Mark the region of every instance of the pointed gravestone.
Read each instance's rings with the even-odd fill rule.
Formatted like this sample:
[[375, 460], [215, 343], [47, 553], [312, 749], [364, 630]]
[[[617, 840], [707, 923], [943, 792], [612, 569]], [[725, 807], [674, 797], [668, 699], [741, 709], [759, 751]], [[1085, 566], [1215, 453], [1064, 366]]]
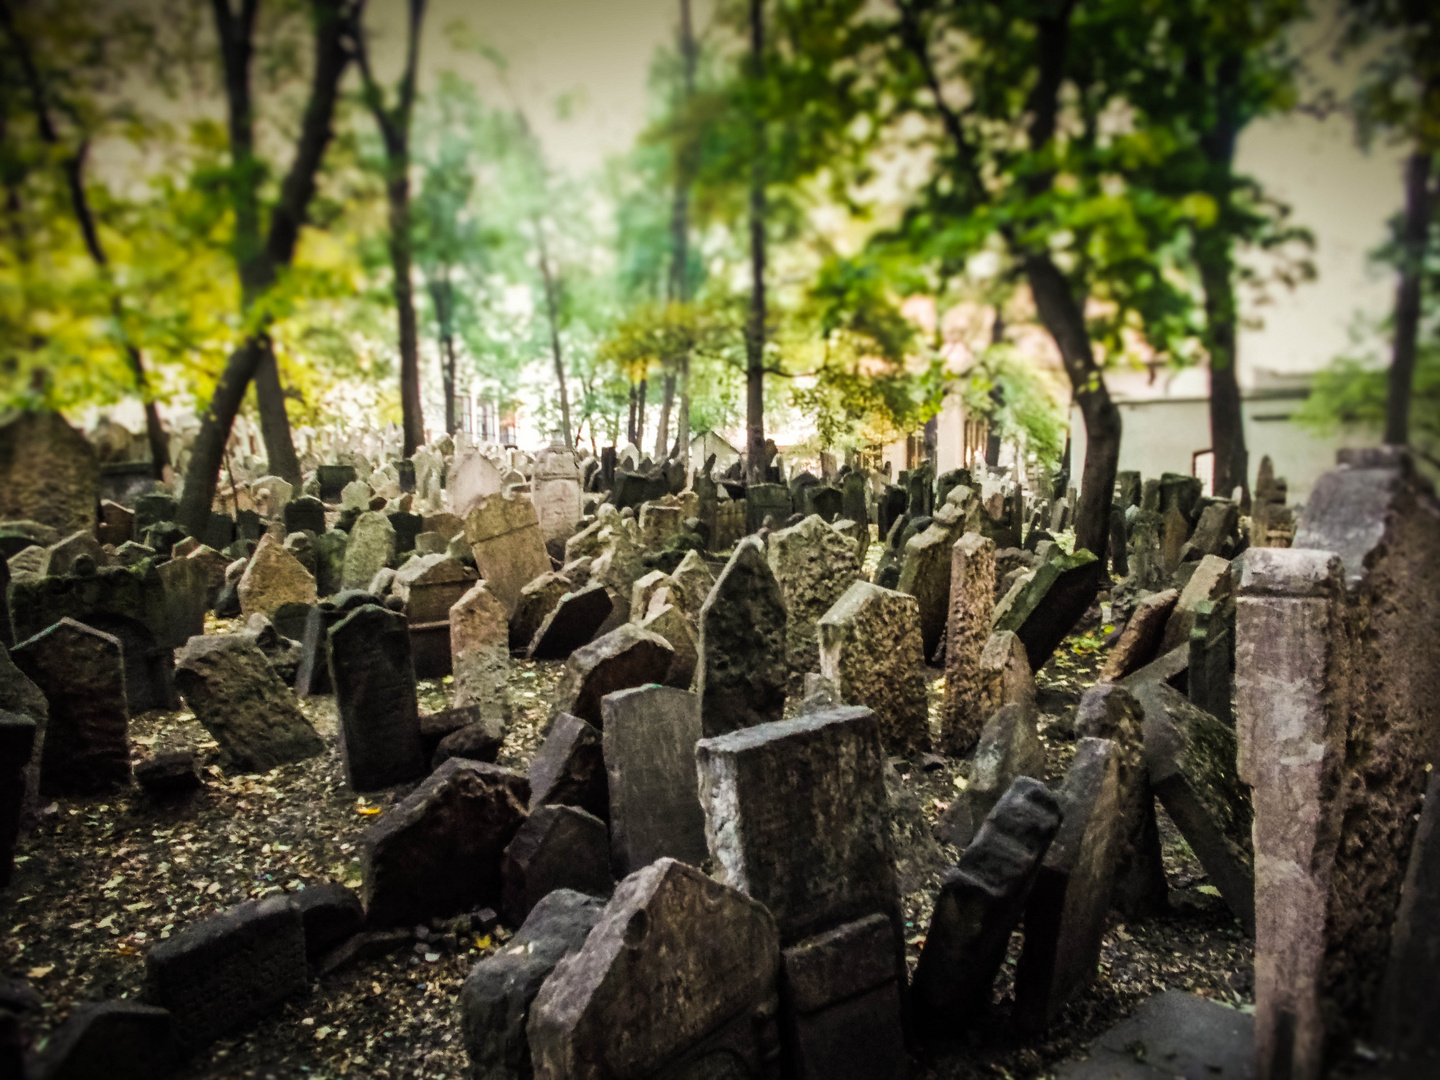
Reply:
[[255, 613], [269, 615], [285, 603], [314, 604], [317, 598], [316, 579], [273, 533], [262, 538], [237, 586], [242, 617], [246, 618]]
[[857, 580], [819, 621], [820, 673], [836, 685], [842, 701], [874, 710], [879, 723], [882, 743], [894, 753], [929, 745], [927, 708], [917, 602], [914, 597]]
[[530, 762], [528, 777], [531, 790], [530, 812], [544, 805], [572, 805], [583, 809], [606, 821], [609, 815], [609, 798], [601, 731], [577, 717], [562, 712], [555, 717], [546, 738]]
[[664, 858], [623, 880], [580, 951], [562, 959], [533, 1002], [527, 1032], [536, 1080], [594, 1080], [665, 1075], [668, 1067], [684, 1067], [690, 1077], [759, 1076], [779, 1039], [773, 1022], [779, 963], [779, 943], [774, 921], [760, 904], [706, 877], [699, 869]]
[[602, 723], [602, 699], [612, 692], [664, 681], [675, 652], [664, 639], [640, 628], [638, 624], [627, 623], [572, 653], [566, 664], [565, 674], [557, 691], [557, 698], [563, 710], [597, 725]]
[[696, 691], [700, 697], [704, 731], [708, 737], [779, 719], [783, 712], [788, 674], [785, 649], [786, 613], [783, 595], [767, 563], [760, 541], [747, 537], [738, 546], [702, 607], [700, 618], [699, 661], [696, 676]]
[[127, 784], [131, 774], [123, 655], [120, 640], [66, 617], [48, 629], [17, 645], [10, 653], [17, 667], [40, 689], [49, 705], [41, 753], [39, 787], [41, 794], [80, 795], [96, 793], [118, 784]]
[[786, 657], [793, 678], [818, 669], [819, 655], [817, 623], [860, 575], [855, 544], [826, 524], [819, 515], [812, 514], [797, 525], [773, 532], [767, 538], [767, 562], [781, 590], [787, 612], [786, 635]]
[[509, 632], [503, 604], [492, 595], [484, 581], [473, 586], [449, 609], [450, 639], [456, 706], [476, 705], [485, 717], [503, 719], [508, 715], [507, 681], [510, 669]]
[[411, 658], [408, 627], [403, 615], [369, 604], [352, 612], [328, 631], [328, 651], [331, 679], [336, 693], [348, 783], [357, 791], [373, 791], [425, 775], [426, 763], [419, 728], [416, 682]]
[[615, 885], [610, 869], [610, 847], [605, 822], [577, 807], [561, 805], [541, 806], [525, 820], [505, 850], [502, 865], [503, 890], [500, 910], [508, 925], [520, 926], [540, 900], [556, 889], [569, 889], [595, 896], [607, 896]]

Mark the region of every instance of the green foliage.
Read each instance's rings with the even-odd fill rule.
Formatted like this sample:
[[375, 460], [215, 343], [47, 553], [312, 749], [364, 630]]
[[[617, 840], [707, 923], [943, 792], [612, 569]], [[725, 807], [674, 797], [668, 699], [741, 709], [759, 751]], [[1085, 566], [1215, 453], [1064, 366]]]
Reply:
[[998, 431], [1002, 440], [1020, 442], [1046, 474], [1058, 469], [1068, 429], [1068, 418], [1052, 391], [1033, 367], [1009, 343], [998, 343], [985, 348], [959, 382], [958, 388], [969, 414], [986, 418]]

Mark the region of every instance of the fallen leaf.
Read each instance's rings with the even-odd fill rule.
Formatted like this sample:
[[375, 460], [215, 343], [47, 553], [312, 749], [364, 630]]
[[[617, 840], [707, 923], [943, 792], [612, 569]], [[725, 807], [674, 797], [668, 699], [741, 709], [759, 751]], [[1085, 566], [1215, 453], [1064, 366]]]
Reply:
[[27, 974], [30, 979], [40, 979], [46, 977], [54, 969], [54, 965], [47, 965], [30, 968]]

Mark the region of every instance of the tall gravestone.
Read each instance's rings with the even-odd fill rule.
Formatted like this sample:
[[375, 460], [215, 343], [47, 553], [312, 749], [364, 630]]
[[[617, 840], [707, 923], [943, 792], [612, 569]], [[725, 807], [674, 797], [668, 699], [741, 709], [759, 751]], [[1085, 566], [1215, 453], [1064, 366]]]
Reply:
[[703, 605], [700, 616], [699, 657], [695, 688], [700, 698], [704, 731], [708, 737], [780, 718], [783, 712], [788, 674], [785, 649], [786, 609], [781, 589], [769, 567], [759, 539], [746, 538], [737, 547]]
[[100, 471], [97, 456], [87, 441], [55, 411], [17, 412], [0, 423], [0, 520], [37, 522], [51, 527], [66, 535], [78, 530], [91, 530], [95, 526], [98, 508]]
[[929, 745], [928, 719], [917, 602], [913, 597], [863, 581], [855, 581], [819, 621], [820, 673], [837, 687], [841, 700], [868, 707], [876, 713], [883, 744], [893, 752], [902, 753]]
[[1251, 789], [1254, 811], [1256, 939], [1256, 1075], [1311, 1080], [1327, 1070], [1329, 1053], [1348, 1039], [1373, 1037], [1378, 992], [1430, 762], [1435, 762], [1440, 731], [1440, 547], [1435, 541], [1440, 506], [1404, 451], [1393, 449], [1341, 452], [1339, 468], [1319, 478], [1297, 528], [1294, 548], [1252, 548], [1246, 552], [1237, 608], [1236, 706], [1240, 777]]
[[965, 754], [973, 747], [986, 720], [984, 686], [980, 663], [990, 632], [995, 586], [994, 542], [974, 533], [966, 533], [952, 546], [950, 591], [946, 638], [945, 691], [942, 705], [940, 743], [946, 753]]
[[767, 559], [772, 572], [781, 589], [787, 613], [786, 634], [786, 656], [793, 679], [818, 669], [819, 653], [817, 623], [860, 575], [855, 543], [826, 524], [820, 516], [812, 514], [797, 525], [772, 532], [767, 538]]
[[120, 640], [69, 618], [65, 618], [15, 647], [10, 654], [17, 667], [42, 691], [48, 703], [48, 717], [42, 743], [39, 784], [42, 795], [90, 795], [128, 782], [131, 775], [124, 664]]
[[348, 783], [357, 791], [373, 791], [425, 775], [426, 763], [419, 728], [416, 682], [411, 657], [408, 627], [403, 615], [372, 604], [360, 607], [327, 631], [330, 677], [336, 693]]
[[573, 453], [558, 440], [553, 440], [549, 447], [538, 455], [532, 480], [532, 495], [542, 536], [549, 551], [559, 558], [563, 553], [565, 540], [574, 533], [576, 525], [582, 515], [580, 470]]
[[494, 494], [478, 499], [465, 518], [465, 537], [471, 548], [477, 569], [491, 592], [505, 607], [508, 614], [514, 612], [524, 585], [552, 569], [534, 505], [527, 494], [512, 492], [506, 495]]

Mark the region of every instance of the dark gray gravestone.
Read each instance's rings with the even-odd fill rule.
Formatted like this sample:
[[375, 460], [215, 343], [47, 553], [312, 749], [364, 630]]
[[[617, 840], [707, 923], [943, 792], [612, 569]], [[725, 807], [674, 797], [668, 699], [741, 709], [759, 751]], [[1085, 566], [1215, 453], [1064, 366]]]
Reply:
[[888, 804], [883, 774], [885, 758], [875, 713], [860, 707], [842, 707], [792, 720], [761, 725], [701, 741], [695, 749], [708, 847], [724, 882], [763, 903], [777, 922], [783, 943], [790, 943], [878, 911], [894, 917], [899, 904], [887, 833]]
[[660, 636], [645, 630], [635, 623], [626, 623], [574, 652], [567, 661], [565, 675], [557, 691], [557, 699], [564, 710], [595, 724], [602, 724], [601, 701], [605, 695], [620, 690], [664, 681], [673, 661], [675, 650]]
[[867, 482], [865, 474], [861, 472], [851, 472], [844, 477], [841, 488], [842, 496], [842, 516], [850, 520], [854, 521], [868, 529], [869, 521]]
[[354, 467], [350, 465], [320, 465], [316, 472], [320, 498], [327, 503], [340, 503], [343, 487], [355, 480], [357, 475]]
[[25, 772], [31, 760], [37, 732], [37, 723], [34, 718], [0, 710], [0, 889], [8, 885], [13, 869], [13, 860], [26, 793]]
[[613, 603], [603, 582], [595, 581], [576, 591], [564, 593], [536, 631], [531, 641], [526, 656], [530, 659], [557, 660], [565, 659], [575, 650], [589, 643], [612, 613]]
[[328, 665], [328, 630], [339, 622], [348, 614], [327, 601], [322, 601], [319, 605], [309, 608], [304, 629], [300, 639], [302, 647], [301, 659], [297, 667], [295, 687], [296, 695], [306, 697], [333, 692]]
[[138, 496], [135, 500], [133, 530], [134, 535], [139, 535], [151, 527], [162, 522], [173, 521], [178, 510], [178, 504], [174, 497], [162, 492], [153, 492]]
[[310, 531], [318, 536], [326, 531], [324, 506], [321, 500], [312, 496], [302, 496], [293, 499], [285, 505], [283, 512], [286, 532]]
[[1094, 597], [1103, 566], [1089, 550], [1082, 549], [1072, 555], [1055, 557], [1038, 569], [1010, 606], [1002, 611], [997, 610], [993, 631], [1014, 631], [1024, 644], [1033, 671], [1042, 668], [1059, 644], [1071, 631]]
[[606, 821], [609, 816], [609, 798], [601, 731], [570, 713], [559, 713], [553, 720], [548, 734], [530, 763], [528, 775], [531, 791], [530, 811], [552, 804], [577, 806]]
[[424, 520], [422, 515], [406, 512], [395, 512], [387, 515], [395, 534], [396, 550], [397, 555], [413, 551], [415, 546], [415, 539], [423, 529]]
[[1061, 822], [1056, 800], [1039, 780], [1020, 776], [988, 816], [956, 867], [945, 875], [911, 988], [917, 1030], [933, 1038], [953, 1038], [987, 1014], [992, 986], [1003, 960], [1010, 935], [1021, 919], [1033, 880]]
[[1233, 691], [1235, 606], [1233, 600], [1223, 603], [1218, 610], [1215, 601], [1201, 600], [1194, 607], [1194, 622], [1189, 633], [1189, 665], [1187, 679], [1187, 696], [1196, 706], [1230, 726], [1234, 725]]
[[907, 497], [904, 489], [895, 485], [886, 485], [883, 494], [877, 503], [877, 520], [881, 537], [888, 537], [895, 522], [905, 515]]
[[128, 784], [131, 775], [124, 662], [120, 640], [67, 617], [18, 645], [10, 652], [15, 664], [44, 693], [49, 709], [41, 753], [39, 791], [47, 795], [80, 795], [97, 793], [118, 784]]
[[701, 735], [699, 703], [695, 695], [675, 688], [650, 686], [608, 694], [602, 701], [604, 757], [609, 790], [612, 864], [618, 877], [631, 873], [665, 855], [698, 866], [706, 856], [704, 815], [699, 800], [695, 761], [696, 745]]
[[329, 667], [340, 716], [347, 780], [356, 791], [372, 791], [421, 777], [427, 770], [419, 728], [416, 681], [411, 658], [408, 626], [403, 614], [368, 604], [347, 615], [327, 632]]
[[264, 531], [259, 514], [252, 510], [242, 509], [237, 511], [236, 518], [236, 533], [237, 541], [245, 541], [258, 542]]
[[1096, 979], [1109, 906], [1120, 819], [1118, 809], [1118, 748], [1108, 740], [1088, 738], [1080, 740], [1074, 759], [1057, 794], [1062, 814], [1061, 828], [1046, 855], [1030, 895], [1024, 915], [1024, 947], [1016, 972], [1015, 1020], [1028, 1031], [1042, 1031], [1071, 999]]
[[169, 1074], [177, 1060], [174, 1019], [168, 1010], [127, 1001], [92, 1002], [75, 1005], [64, 1023], [50, 1035], [34, 1063], [31, 1075], [38, 1080], [149, 1080]]
[[364, 833], [362, 840], [362, 893], [370, 926], [412, 924], [485, 905], [498, 906], [501, 894], [501, 862], [504, 850], [525, 818], [530, 788], [521, 774], [493, 765], [452, 757], [425, 780], [416, 790]]
[[307, 958], [313, 964], [333, 948], [363, 928], [365, 913], [360, 900], [351, 890], [336, 882], [327, 882], [308, 887], [290, 895], [301, 911]]
[[185, 1048], [199, 1048], [221, 1036], [246, 1025], [292, 995], [308, 990], [303, 922], [299, 907], [286, 895], [240, 904], [190, 927], [154, 947], [146, 958], [147, 976], [154, 998], [174, 1016], [179, 1040]]
[[503, 1078], [531, 1076], [532, 1072], [526, 1027], [530, 1006], [546, 979], [564, 956], [579, 951], [606, 906], [601, 899], [562, 888], [546, 896], [535, 906], [508, 946], [482, 959], [473, 967], [462, 988], [459, 1003], [462, 1031], [471, 1065], [477, 1076]]
[[712, 736], [782, 718], [788, 675], [785, 644], [787, 614], [782, 594], [759, 539], [747, 538], [739, 543], [701, 608], [695, 690], [700, 697], [705, 735]]
[[508, 925], [520, 925], [542, 898], [557, 889], [563, 888], [597, 896], [607, 896], [613, 888], [614, 880], [610, 872], [609, 841], [605, 823], [595, 816], [573, 806], [540, 806], [521, 826], [505, 850], [502, 866], [503, 886], [501, 913]]
[[745, 489], [746, 511], [746, 533], [755, 533], [764, 525], [766, 517], [773, 517], [777, 526], [782, 524], [793, 513], [790, 492], [784, 484], [751, 484]]

